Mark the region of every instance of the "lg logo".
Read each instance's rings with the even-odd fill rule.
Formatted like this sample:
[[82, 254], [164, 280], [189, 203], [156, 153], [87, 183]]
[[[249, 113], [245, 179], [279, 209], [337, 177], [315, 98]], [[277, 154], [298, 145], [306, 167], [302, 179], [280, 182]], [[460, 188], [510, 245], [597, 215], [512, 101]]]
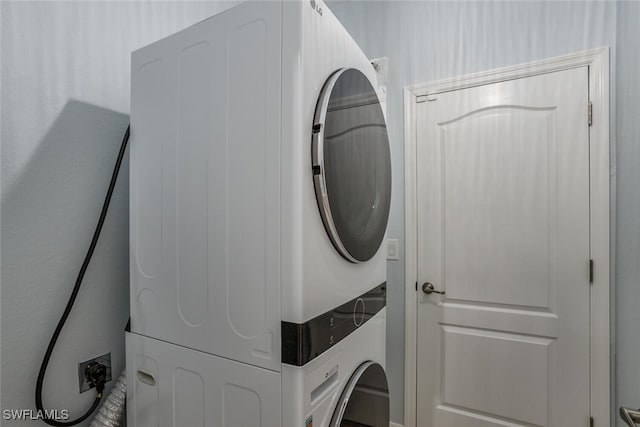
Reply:
[[311, 7], [320, 15], [322, 16], [323, 11], [319, 3], [315, 0], [310, 0]]

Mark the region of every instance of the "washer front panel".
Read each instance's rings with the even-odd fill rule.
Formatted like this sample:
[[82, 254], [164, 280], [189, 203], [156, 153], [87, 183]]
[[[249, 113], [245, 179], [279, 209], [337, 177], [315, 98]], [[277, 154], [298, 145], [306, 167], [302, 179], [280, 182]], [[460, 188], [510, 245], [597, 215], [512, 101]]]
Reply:
[[379, 363], [368, 361], [359, 366], [346, 384], [331, 420], [329, 427], [361, 426], [382, 427], [388, 427], [390, 422], [389, 395], [388, 382], [383, 368]]
[[343, 69], [336, 72], [328, 79], [323, 88], [316, 109], [312, 137], [312, 161], [316, 196], [325, 227], [336, 249], [348, 260], [355, 263], [369, 260], [376, 254], [384, 238], [388, 219], [391, 193], [391, 168], [389, 144], [384, 115], [376, 92], [366, 76], [357, 69]]

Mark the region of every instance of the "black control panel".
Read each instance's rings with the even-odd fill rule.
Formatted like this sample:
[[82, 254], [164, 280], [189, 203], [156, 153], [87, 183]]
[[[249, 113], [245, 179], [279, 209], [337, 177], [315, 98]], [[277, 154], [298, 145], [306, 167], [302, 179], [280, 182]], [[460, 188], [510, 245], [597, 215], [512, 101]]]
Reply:
[[303, 366], [342, 340], [365, 323], [386, 306], [386, 281], [358, 297], [353, 299], [302, 324], [282, 321], [281, 325], [282, 345], [282, 363], [298, 366]]

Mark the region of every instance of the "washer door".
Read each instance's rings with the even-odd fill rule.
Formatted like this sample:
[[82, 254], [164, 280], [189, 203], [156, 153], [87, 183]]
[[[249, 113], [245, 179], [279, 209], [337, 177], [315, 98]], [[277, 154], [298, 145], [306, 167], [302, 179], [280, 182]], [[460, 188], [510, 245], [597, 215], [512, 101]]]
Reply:
[[388, 383], [383, 367], [375, 362], [369, 361], [359, 366], [348, 382], [340, 398], [330, 423], [330, 427], [388, 427], [390, 423]]
[[366, 261], [373, 257], [378, 250], [384, 238], [388, 219], [391, 194], [391, 167], [389, 143], [384, 115], [377, 94], [367, 77], [357, 69], [341, 69], [333, 74], [324, 85], [316, 107], [312, 137], [312, 161], [316, 196], [324, 224], [333, 244], [343, 257], [354, 263]]

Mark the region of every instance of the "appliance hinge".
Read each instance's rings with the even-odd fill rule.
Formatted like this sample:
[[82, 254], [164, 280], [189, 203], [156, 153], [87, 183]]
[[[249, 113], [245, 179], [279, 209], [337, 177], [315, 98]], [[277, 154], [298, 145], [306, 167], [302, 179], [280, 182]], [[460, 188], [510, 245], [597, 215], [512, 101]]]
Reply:
[[592, 417], [590, 417], [590, 427], [594, 427], [594, 418]]
[[416, 280], [415, 285], [415, 289], [417, 292], [418, 288], [418, 283]]
[[593, 284], [594, 278], [594, 262], [591, 258], [589, 261], [589, 283], [592, 284]]
[[427, 101], [427, 95], [418, 95], [420, 96], [416, 96], [416, 103], [422, 103]]
[[588, 107], [588, 125], [591, 126], [592, 126], [593, 122], [593, 104], [590, 100], [589, 102]]

